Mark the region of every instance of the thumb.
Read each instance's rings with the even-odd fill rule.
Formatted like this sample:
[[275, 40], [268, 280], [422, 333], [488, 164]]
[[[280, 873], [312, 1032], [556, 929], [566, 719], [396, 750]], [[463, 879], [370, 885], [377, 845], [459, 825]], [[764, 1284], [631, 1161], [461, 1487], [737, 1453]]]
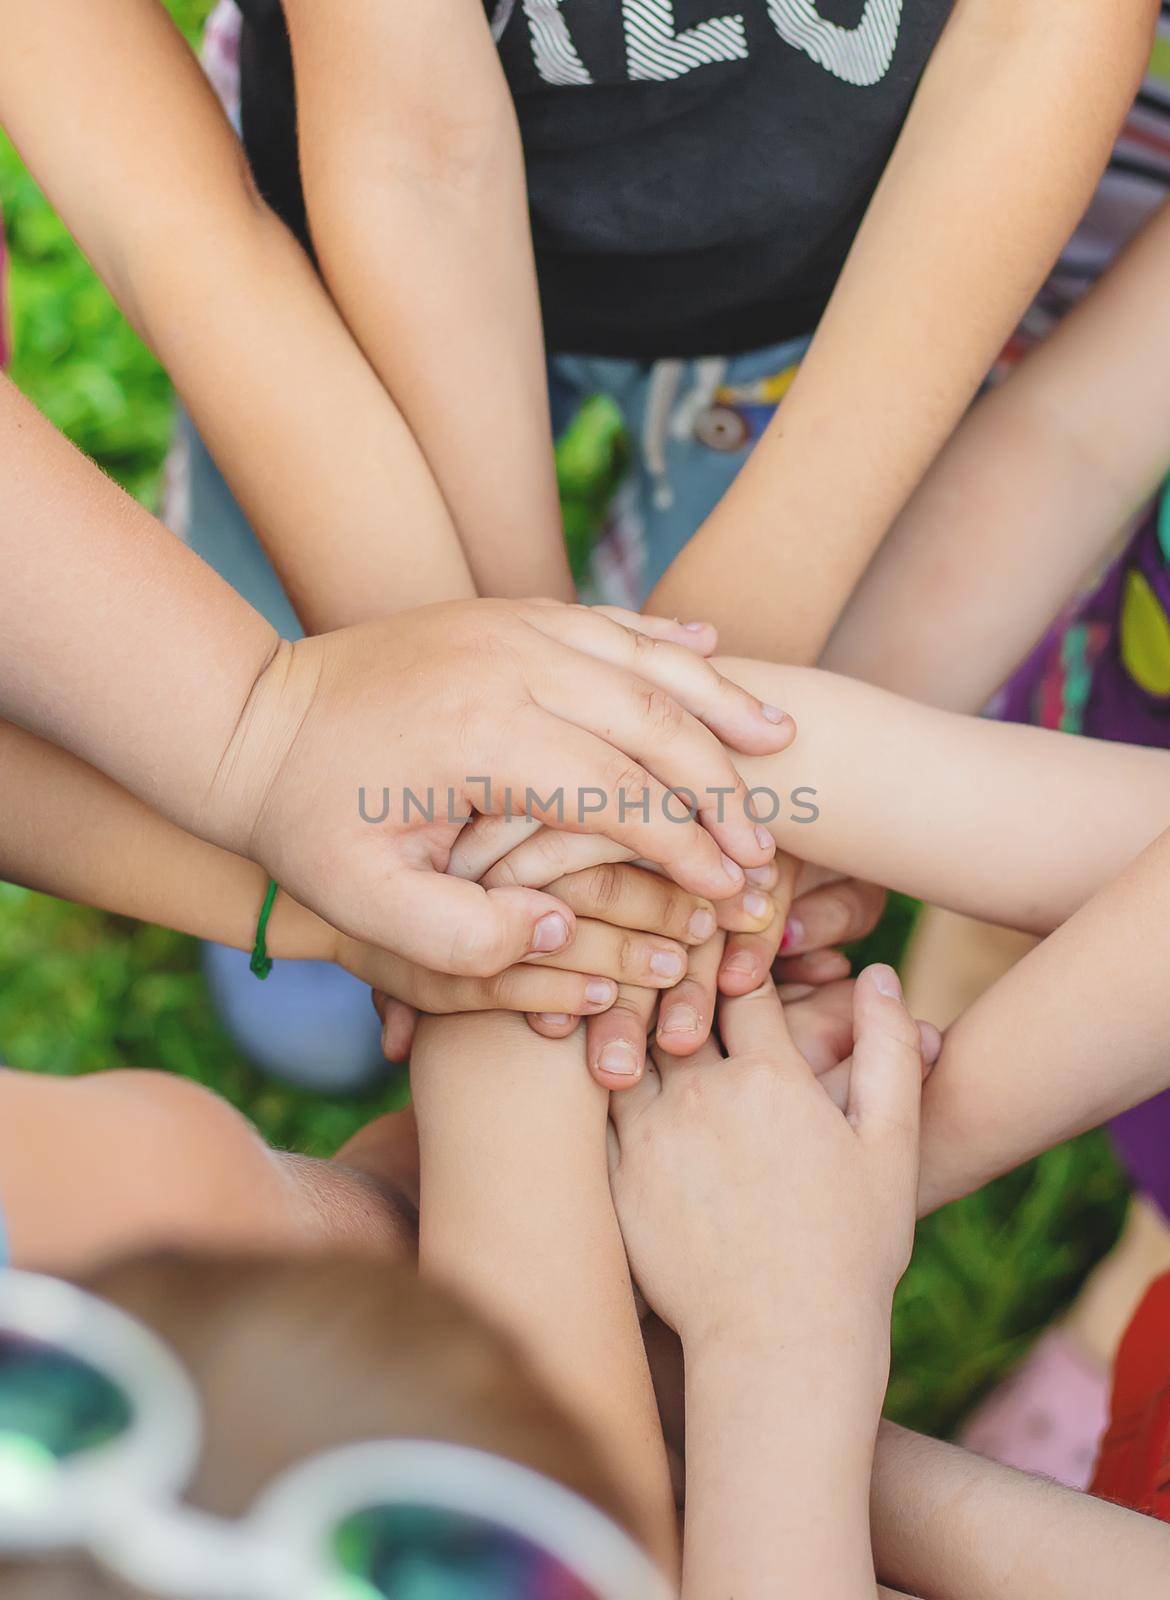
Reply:
[[376, 942], [433, 971], [462, 976], [491, 977], [531, 955], [553, 955], [571, 942], [576, 926], [572, 911], [553, 896], [531, 889], [513, 887], [485, 890], [481, 886], [430, 869], [402, 869], [388, 879], [383, 930]]
[[889, 966], [877, 965], [867, 968], [856, 981], [853, 998], [854, 1042], [847, 1109], [847, 1116], [863, 1140], [891, 1137], [911, 1145], [917, 1157], [923, 1068], [921, 1035], [917, 1023], [905, 1006], [898, 974]]

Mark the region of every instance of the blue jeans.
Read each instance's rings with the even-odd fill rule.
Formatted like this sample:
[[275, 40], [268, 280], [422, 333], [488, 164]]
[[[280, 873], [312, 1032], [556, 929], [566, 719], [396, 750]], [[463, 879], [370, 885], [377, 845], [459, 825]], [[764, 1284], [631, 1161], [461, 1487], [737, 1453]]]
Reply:
[[[809, 341], [800, 340], [725, 361], [655, 363], [563, 356], [550, 361], [549, 378], [554, 428], [561, 433], [586, 398], [606, 393], [619, 407], [635, 447], [633, 471], [618, 495], [608, 529], [596, 548], [585, 598], [638, 605], [726, 492], [775, 409], [774, 392], [800, 361]], [[327, 1091], [346, 1091], [369, 1081], [381, 1067], [380, 1030], [366, 989], [348, 974], [328, 964], [278, 962], [264, 984], [252, 977], [246, 954], [215, 945], [204, 946], [204, 963], [215, 1004], [234, 1036], [259, 1065], [288, 1080]], [[188, 421], [182, 424], [189, 457], [188, 540], [284, 637], [299, 638], [302, 632], [279, 579], [206, 449]]]

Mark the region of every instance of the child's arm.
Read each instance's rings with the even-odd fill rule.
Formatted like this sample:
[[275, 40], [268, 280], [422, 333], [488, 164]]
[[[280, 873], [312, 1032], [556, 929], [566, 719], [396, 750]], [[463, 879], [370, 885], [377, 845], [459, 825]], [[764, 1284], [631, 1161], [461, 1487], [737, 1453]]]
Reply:
[[74, 1080], [0, 1069], [0, 1209], [13, 1265], [60, 1274], [87, 1270], [107, 1259], [159, 1249], [278, 1253], [343, 1249], [397, 1260], [411, 1253], [411, 1207], [392, 1181], [361, 1163], [323, 1162], [274, 1152], [226, 1101], [192, 1081], [148, 1071], [110, 1071]]
[[614, 1194], [631, 1262], [651, 1305], [679, 1335], [684, 1355], [687, 1496], [683, 1595], [701, 1600], [717, 1595], [753, 1600], [781, 1592], [827, 1600], [873, 1600], [875, 1588], [868, 1508], [874, 1438], [889, 1370], [890, 1300], [911, 1253], [922, 1063], [918, 1030], [904, 1008], [892, 969], [874, 967], [857, 980], [849, 1032], [856, 1042], [847, 1116], [829, 1101], [791, 1037], [772, 983], [719, 1007], [721, 1050], [711, 1043], [688, 1064], [657, 1054], [658, 1073], [612, 1103], [618, 1150], [613, 1176]]
[[924, 1213], [971, 1191], [1053, 1145], [1095, 1126], [1170, 1087], [1170, 986], [1166, 982], [1167, 930], [1170, 926], [1170, 834], [1166, 832], [1126, 870], [975, 1002], [946, 1033], [941, 1056], [925, 1088], [920, 1210]]
[[[0, 720], [0, 813], [6, 822], [0, 840], [0, 878], [245, 950], [251, 950], [268, 881], [262, 867], [187, 834], [78, 758]], [[686, 946], [698, 941], [688, 924], [697, 911], [714, 920], [713, 908], [675, 886], [633, 866], [591, 868], [563, 879], [557, 889], [578, 915], [575, 938], [567, 951], [541, 965], [519, 964], [491, 978], [454, 978], [344, 936], [282, 891], [276, 898], [267, 930], [267, 950], [274, 959], [333, 960], [374, 988], [413, 1006], [440, 1013], [477, 1009], [596, 1016], [614, 1002], [619, 980], [661, 989], [673, 981], [661, 964], [670, 957], [685, 971]]]
[[959, 0], [802, 370], [767, 434], [725, 498], [652, 593], [649, 610], [685, 616], [700, 600], [730, 649], [773, 659], [814, 661], [874, 550], [962, 414], [1086, 205], [1148, 59], [1157, 0], [1086, 0], [1061, 10], [1058, 27], [1047, 0]]
[[755, 692], [774, 698], [793, 715], [799, 732], [791, 751], [781, 756], [736, 761], [747, 785], [760, 788], [756, 811], [764, 817], [779, 807], [769, 826], [781, 849], [810, 862], [883, 884], [956, 911], [1041, 934], [1059, 925], [1158, 836], [1170, 815], [1170, 754], [1021, 726], [988, 722], [918, 704], [864, 684], [811, 669], [723, 659], [720, 669]]
[[479, 0], [430, 0], [425, 5], [346, 0], [323, 7], [315, 0], [285, 0], [295, 60], [302, 171], [314, 241], [325, 278], [371, 362], [402, 407], [446, 495], [481, 594], [572, 596], [555, 483], [543, 347], [522, 155], [511, 99]]
[[410, 1067], [421, 1152], [421, 1267], [450, 1283], [517, 1337], [544, 1380], [582, 1419], [605, 1451], [660, 1556], [674, 1563], [673, 1509], [665, 1453], [623, 1246], [610, 1193], [606, 1153], [607, 1094], [592, 1081], [585, 1067], [583, 1032], [555, 1042], [538, 1038], [516, 1018], [465, 1016], [421, 1023]]
[[1112, 272], [1009, 379], [980, 402], [950, 441], [887, 538], [847, 608], [822, 658], [825, 666], [937, 705], [975, 711], [1003, 681], [1115, 540], [1123, 524], [1150, 496], [1170, 461], [1170, 322], [1165, 310], [1170, 272], [1170, 209], [1168, 204], [1146, 227]]
[[0, 117], [29, 166], [123, 307], [163, 362], [275, 564], [305, 625], [314, 632], [437, 600], [473, 595], [473, 584], [442, 497], [409, 430], [349, 333], [299, 245], [255, 194], [240, 146], [199, 67], [158, 0], [14, 0], [4, 7], [4, 48], [0, 55]]
[[1151, 1600], [1170, 1586], [1170, 1529], [1150, 1518], [970, 1454], [958, 1448], [883, 1424], [878, 1437], [872, 1497], [874, 1547], [880, 1573], [911, 1593], [954, 1600], [1080, 1600]]

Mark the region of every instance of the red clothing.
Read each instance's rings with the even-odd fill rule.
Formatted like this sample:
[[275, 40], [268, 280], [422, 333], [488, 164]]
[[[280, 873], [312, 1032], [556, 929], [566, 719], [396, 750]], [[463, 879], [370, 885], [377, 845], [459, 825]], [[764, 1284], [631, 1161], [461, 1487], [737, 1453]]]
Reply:
[[1090, 1492], [1170, 1523], [1170, 1273], [1155, 1283], [1142, 1303], [1120, 1347], [1114, 1379], [1111, 1420], [1103, 1440]]

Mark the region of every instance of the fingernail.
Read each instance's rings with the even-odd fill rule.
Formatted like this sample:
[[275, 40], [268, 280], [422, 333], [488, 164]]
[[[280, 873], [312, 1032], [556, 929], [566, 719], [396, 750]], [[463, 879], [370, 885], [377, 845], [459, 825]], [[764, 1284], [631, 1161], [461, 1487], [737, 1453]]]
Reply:
[[671, 1008], [660, 1023], [658, 1030], [659, 1035], [678, 1034], [694, 1034], [700, 1030], [700, 1016], [693, 1007], [683, 1005]]
[[549, 913], [542, 917], [534, 927], [532, 949], [536, 953], [553, 953], [560, 950], [568, 943], [569, 937], [568, 925], [564, 917], [557, 913]]
[[539, 1015], [539, 1019], [547, 1025], [557, 1027], [565, 1026], [569, 1023], [570, 1019], [569, 1014], [561, 1014], [543, 1013]]
[[799, 918], [789, 917], [786, 921], [783, 934], [779, 948], [781, 952], [803, 941], [805, 933], [804, 925]]
[[711, 625], [701, 621], [690, 621], [682, 625], [685, 631], [693, 633], [703, 632]]
[[780, 724], [784, 719], [785, 713], [775, 706], [767, 703], [761, 703], [761, 712], [765, 719], [774, 724]]
[[585, 990], [586, 999], [592, 1004], [601, 1005], [609, 1005], [616, 996], [616, 984], [609, 980], [597, 979], [592, 979], [587, 982]]
[[752, 884], [767, 889], [774, 888], [778, 880], [778, 872], [774, 863], [770, 863], [764, 866], [746, 869], [744, 874], [747, 881]]
[[727, 855], [723, 855], [722, 860], [725, 873], [731, 880], [737, 883], [743, 881], [743, 872], [739, 865]]
[[746, 914], [755, 919], [762, 919], [769, 918], [774, 914], [775, 908], [774, 904], [770, 898], [757, 892], [749, 892], [744, 895], [742, 903]]
[[723, 965], [723, 971], [740, 973], [753, 977], [758, 971], [758, 962], [745, 951], [731, 956]]
[[704, 942], [714, 934], [717, 924], [716, 916], [712, 911], [702, 908], [693, 913], [688, 923], [688, 932], [689, 936], [699, 942]]
[[632, 1077], [637, 1076], [639, 1069], [638, 1057], [632, 1047], [626, 1041], [612, 1041], [603, 1048], [598, 1059], [598, 1068], [611, 1076]]
[[769, 851], [774, 848], [775, 841], [767, 828], [762, 824], [757, 824], [755, 828], [755, 835], [757, 842], [761, 848]]
[[686, 958], [678, 952], [659, 950], [652, 955], [649, 964], [651, 972], [658, 976], [669, 978], [680, 978], [686, 970]]
[[902, 987], [898, 976], [895, 970], [887, 965], [876, 965], [870, 969], [872, 983], [882, 995], [892, 998], [902, 998]]

